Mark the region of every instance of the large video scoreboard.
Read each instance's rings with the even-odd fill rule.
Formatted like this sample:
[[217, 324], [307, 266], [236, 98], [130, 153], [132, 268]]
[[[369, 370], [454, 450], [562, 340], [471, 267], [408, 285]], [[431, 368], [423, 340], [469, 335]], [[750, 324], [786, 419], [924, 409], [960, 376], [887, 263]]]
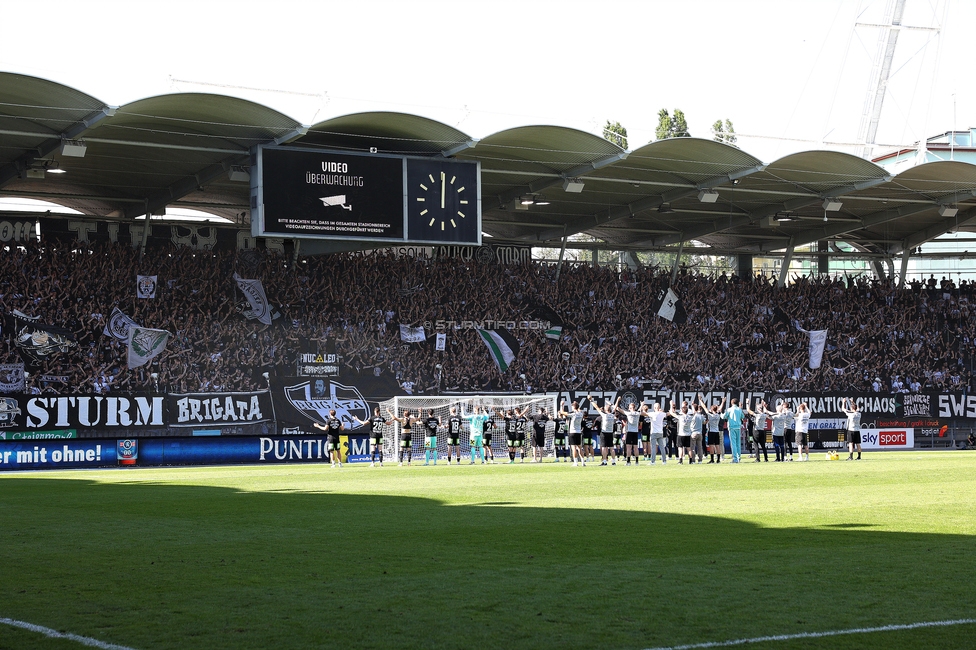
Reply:
[[286, 147], [263, 146], [258, 148], [251, 175], [251, 221], [253, 236], [370, 241], [386, 243], [481, 244], [481, 196], [479, 163], [444, 159], [354, 153]]

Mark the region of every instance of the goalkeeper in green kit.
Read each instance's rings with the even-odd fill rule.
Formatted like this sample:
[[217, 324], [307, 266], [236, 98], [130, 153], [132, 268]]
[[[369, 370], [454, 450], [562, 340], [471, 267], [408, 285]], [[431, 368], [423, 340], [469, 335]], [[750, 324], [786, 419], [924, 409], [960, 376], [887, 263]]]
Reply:
[[476, 450], [481, 459], [481, 463], [485, 464], [484, 447], [484, 424], [490, 420], [490, 415], [485, 407], [476, 407], [475, 412], [471, 415], [465, 415], [462, 410], [462, 418], [470, 422], [470, 450], [471, 460], [470, 464], [475, 464]]

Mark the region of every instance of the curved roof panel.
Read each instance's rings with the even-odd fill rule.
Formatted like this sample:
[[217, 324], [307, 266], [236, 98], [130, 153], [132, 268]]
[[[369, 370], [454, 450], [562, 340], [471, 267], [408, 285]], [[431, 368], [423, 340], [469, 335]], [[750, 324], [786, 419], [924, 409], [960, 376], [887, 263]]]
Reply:
[[310, 127], [307, 134], [295, 141], [295, 145], [327, 147], [359, 151], [367, 151], [372, 147], [383, 153], [412, 154], [435, 154], [461, 145], [471, 139], [468, 135], [446, 124], [425, 117], [395, 112], [364, 112], [332, 118], [318, 123]]
[[[306, 131], [297, 121], [266, 106], [233, 97], [200, 93], [181, 93], [141, 99], [116, 109], [62, 84], [23, 75], [0, 73], [0, 194], [46, 199], [93, 215], [132, 218], [148, 210], [160, 215], [167, 205], [203, 209], [246, 222], [250, 196], [246, 175], [251, 147], [274, 142], [359, 151], [377, 150], [419, 156], [448, 156], [482, 163], [483, 231], [499, 240], [555, 246], [565, 234], [584, 233], [618, 245], [647, 250], [692, 240], [742, 252], [774, 250], [793, 243], [840, 239], [874, 250], [900, 250], [896, 246], [916, 245], [976, 216], [976, 165], [960, 162], [935, 162], [911, 168], [892, 178], [879, 166], [851, 155], [828, 151], [807, 151], [786, 156], [766, 166], [743, 150], [706, 139], [678, 138], [654, 142], [626, 152], [598, 135], [565, 127], [539, 125], [510, 128], [477, 141], [452, 126], [421, 116], [392, 112], [365, 112], [326, 119]], [[60, 152], [62, 139], [81, 140], [86, 150], [67, 156]], [[958, 218], [947, 219], [939, 207], [950, 204], [959, 209]], [[825, 217], [825, 198], [841, 206]], [[46, 173], [55, 167], [68, 173], [56, 176]]]

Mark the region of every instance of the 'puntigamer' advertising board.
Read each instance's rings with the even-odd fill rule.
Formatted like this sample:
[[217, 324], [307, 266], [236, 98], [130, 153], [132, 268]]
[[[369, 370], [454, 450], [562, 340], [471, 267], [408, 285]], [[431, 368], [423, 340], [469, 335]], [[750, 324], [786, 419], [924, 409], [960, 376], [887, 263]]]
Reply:
[[480, 163], [442, 158], [424, 158], [270, 146], [257, 148], [251, 176], [252, 235], [259, 237], [281, 237], [380, 242], [481, 245]]

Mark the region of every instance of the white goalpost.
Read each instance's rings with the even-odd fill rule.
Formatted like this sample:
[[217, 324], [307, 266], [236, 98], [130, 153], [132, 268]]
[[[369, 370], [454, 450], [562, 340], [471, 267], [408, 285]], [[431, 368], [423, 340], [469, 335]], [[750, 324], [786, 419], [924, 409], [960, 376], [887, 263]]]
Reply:
[[[408, 409], [412, 417], [420, 419], [412, 429], [412, 442], [411, 447], [414, 459], [424, 460], [426, 430], [421, 423], [428, 417], [428, 410], [432, 409], [435, 417], [440, 419], [441, 425], [437, 435], [437, 459], [445, 459], [447, 454], [447, 424], [451, 407], [457, 407], [459, 415], [472, 415], [476, 409], [487, 408], [491, 417], [492, 449], [496, 456], [507, 458], [504, 420], [497, 414], [512, 409], [525, 410], [528, 421], [525, 426], [526, 445], [531, 446], [533, 430], [532, 417], [545, 409], [550, 419], [546, 428], [546, 452], [553, 449], [552, 443], [555, 426], [553, 420], [557, 411], [557, 398], [555, 394], [515, 395], [486, 395], [424, 396], [398, 396], [380, 403], [381, 416], [390, 420], [387, 409], [401, 418]], [[386, 461], [396, 461], [400, 445], [401, 424], [394, 423], [384, 428], [383, 453]], [[469, 423], [465, 421], [464, 430], [460, 439], [461, 453], [466, 456], [469, 452]]]

